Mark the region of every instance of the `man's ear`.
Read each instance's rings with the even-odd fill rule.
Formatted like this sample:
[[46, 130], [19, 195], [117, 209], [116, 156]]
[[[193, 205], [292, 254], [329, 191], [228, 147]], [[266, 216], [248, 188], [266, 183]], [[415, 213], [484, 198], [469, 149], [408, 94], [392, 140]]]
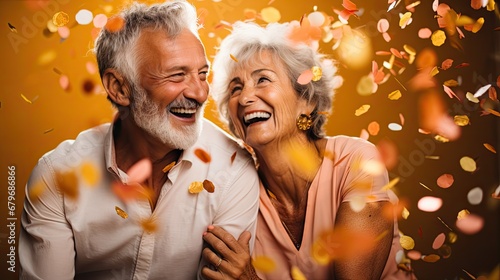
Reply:
[[131, 92], [129, 84], [124, 76], [114, 69], [109, 68], [104, 71], [102, 81], [103, 85], [107, 93], [109, 98], [115, 103], [122, 106], [126, 106], [130, 105], [130, 94]]

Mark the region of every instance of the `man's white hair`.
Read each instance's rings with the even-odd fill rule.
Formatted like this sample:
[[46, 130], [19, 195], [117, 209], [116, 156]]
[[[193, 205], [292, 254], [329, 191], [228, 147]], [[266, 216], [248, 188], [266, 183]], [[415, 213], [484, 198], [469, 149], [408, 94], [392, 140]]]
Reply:
[[[314, 119], [312, 128], [308, 132], [308, 138], [317, 139], [325, 136], [323, 127], [327, 119], [327, 113], [331, 111], [334, 93], [334, 89], [340, 86], [341, 79], [335, 75], [337, 69], [333, 61], [327, 58], [305, 43], [293, 41], [289, 37], [292, 27], [290, 23], [272, 23], [263, 28], [254, 23], [237, 22], [233, 26], [233, 32], [222, 41], [219, 50], [214, 59], [213, 66], [212, 95], [217, 104], [221, 117], [234, 135], [234, 126], [229, 120], [228, 104], [230, 96], [229, 88], [230, 76], [237, 67], [241, 68], [249, 66], [255, 59], [255, 55], [261, 55], [265, 52], [269, 52], [273, 58], [282, 62], [289, 79], [298, 96], [317, 106], [312, 113]], [[323, 75], [319, 81], [312, 81], [305, 85], [298, 84], [297, 80], [302, 72], [315, 66], [320, 67]], [[231, 56], [238, 59], [237, 63]], [[298, 116], [289, 116], [295, 118]]]

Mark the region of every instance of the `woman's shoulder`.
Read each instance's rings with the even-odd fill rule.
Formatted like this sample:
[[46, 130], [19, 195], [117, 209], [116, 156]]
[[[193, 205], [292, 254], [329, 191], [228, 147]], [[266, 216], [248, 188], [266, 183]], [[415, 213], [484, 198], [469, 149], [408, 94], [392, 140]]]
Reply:
[[374, 144], [362, 138], [343, 135], [334, 136], [326, 137], [327, 140], [326, 149], [332, 151], [338, 150], [345, 151], [354, 151], [360, 149], [372, 149], [375, 147]]

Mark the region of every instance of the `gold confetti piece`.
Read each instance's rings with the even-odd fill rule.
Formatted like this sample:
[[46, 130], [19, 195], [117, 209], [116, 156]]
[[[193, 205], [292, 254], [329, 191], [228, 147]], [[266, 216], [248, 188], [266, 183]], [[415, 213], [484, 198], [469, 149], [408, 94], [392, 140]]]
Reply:
[[458, 83], [459, 82], [453, 79], [452, 79], [445, 81], [443, 84], [449, 87], [455, 87], [459, 85]]
[[70, 199], [77, 199], [79, 195], [78, 180], [78, 179], [74, 171], [69, 171], [65, 172], [58, 172], [55, 177], [56, 177], [56, 185], [60, 192], [64, 194], [64, 196]]
[[86, 183], [90, 186], [95, 186], [97, 183], [99, 179], [99, 173], [97, 169], [94, 165], [89, 162], [85, 162], [80, 165], [80, 170], [83, 178]]
[[436, 218], [447, 228], [452, 232], [453, 230], [439, 217]]
[[204, 190], [203, 182], [195, 181], [191, 183], [188, 190], [190, 192], [188, 193], [195, 194], [199, 193]]
[[412, 14], [411, 12], [407, 12], [400, 17], [399, 26], [403, 29], [411, 22], [411, 18]]
[[449, 139], [440, 135], [436, 135], [434, 136], [435, 140], [436, 140], [440, 142], [445, 143], [449, 142]]
[[472, 30], [470, 30], [474, 33], [477, 33], [482, 27], [484, 23], [484, 19], [485, 18], [481, 17], [473, 24]]
[[306, 276], [304, 275], [300, 269], [296, 266], [292, 266], [291, 271], [291, 276], [293, 280], [307, 280]]
[[401, 178], [397, 177], [393, 179], [390, 182], [382, 188], [382, 190], [388, 190], [394, 187], [400, 180], [400, 179]]
[[238, 59], [234, 56], [231, 54], [230, 53], [230, 57], [233, 61], [238, 62]]
[[473, 172], [475, 171], [477, 167], [476, 166], [476, 162], [472, 158], [465, 156], [460, 159], [460, 164], [463, 170], [469, 172]]
[[211, 156], [205, 150], [198, 148], [196, 149], [195, 149], [194, 153], [201, 161], [205, 163], [209, 163], [211, 160]]
[[276, 269], [276, 265], [273, 259], [270, 258], [266, 256], [256, 256], [256, 257], [252, 259], [252, 264], [256, 270], [257, 270], [264, 273], [269, 273], [275, 270]]
[[208, 180], [204, 180], [202, 184], [203, 184], [203, 187], [207, 192], [212, 193], [214, 192], [215, 188], [214, 184], [210, 181]]
[[409, 209], [408, 211], [406, 207], [404, 207], [402, 212], [401, 214], [402, 216], [405, 220], [408, 219], [408, 218], [410, 214]]
[[355, 116], [360, 116], [364, 114], [369, 110], [371, 106], [367, 104], [365, 104], [358, 108], [355, 112]]
[[438, 68], [436, 67], [438, 66], [434, 66], [429, 74], [431, 77], [432, 77], [436, 75], [440, 72]]
[[315, 148], [308, 146], [302, 145], [301, 143], [290, 141], [283, 145], [284, 152], [286, 159], [287, 157], [292, 164], [291, 168], [292, 167], [295, 172], [299, 173], [308, 178], [313, 178], [319, 166], [320, 162], [314, 155]]
[[457, 241], [458, 237], [458, 236], [455, 232], [451, 231], [450, 233], [449, 231], [447, 238], [448, 238], [448, 242], [452, 244], [453, 244]]
[[32, 104], [32, 101], [30, 100], [22, 94], [21, 93], [21, 98], [22, 96], [23, 100], [30, 104]]
[[356, 89], [359, 94], [363, 96], [367, 96], [372, 94], [376, 92], [378, 86], [374, 81], [374, 79], [372, 75], [366, 75], [362, 77], [361, 77], [357, 85]]
[[432, 189], [431, 189], [424, 184], [420, 182], [418, 183], [425, 188], [430, 191], [432, 191]]
[[495, 153], [497, 153], [495, 148], [490, 144], [486, 143], [482, 144], [484, 145], [484, 147], [493, 153], [497, 154]]
[[45, 134], [46, 134], [53, 131], [54, 129], [55, 128], [51, 128], [46, 130], [42, 133]]
[[58, 12], [53, 16], [52, 21], [55, 26], [60, 27], [65, 26], [69, 21], [69, 17], [67, 13], [60, 11], [62, 12]]
[[442, 174], [437, 180], [437, 185], [442, 188], [450, 188], [454, 181], [454, 177], [450, 174]]
[[426, 159], [439, 160], [440, 158], [440, 156], [434, 156], [426, 155], [425, 157]]
[[469, 124], [469, 119], [467, 115], [457, 115], [455, 116], [454, 117], [454, 123], [458, 125], [459, 126], [465, 126]]
[[141, 226], [145, 232], [149, 233], [153, 233], [157, 231], [158, 227], [158, 226], [155, 219], [153, 217], [149, 217], [149, 218], [141, 220], [140, 223]]
[[429, 255], [423, 256], [422, 259], [423, 261], [431, 263], [437, 262], [440, 258], [440, 256], [435, 254], [431, 254]]
[[28, 194], [29, 199], [33, 201], [38, 200], [39, 198], [45, 190], [46, 187], [44, 183], [40, 181], [39, 181], [30, 187]]
[[400, 237], [400, 243], [403, 248], [407, 250], [410, 250], [414, 248], [415, 244], [414, 240], [409, 236], [404, 235]]
[[464, 209], [460, 211], [459, 212], [457, 215], [457, 219], [459, 220], [464, 218], [470, 214], [470, 211], [466, 209]]
[[165, 166], [162, 170], [163, 173], [166, 173], [174, 167], [176, 163], [176, 161], [174, 161]]
[[235, 151], [232, 155], [230, 161], [232, 165], [236, 157], [237, 153], [237, 151]]
[[128, 214], [123, 210], [120, 207], [116, 206], [115, 205], [115, 210], [116, 212], [121, 218], [126, 219], [128, 218]]
[[431, 36], [431, 40], [433, 45], [438, 47], [444, 44], [444, 43], [446, 39], [446, 35], [444, 31], [440, 30], [437, 30], [433, 32]]
[[400, 91], [401, 90], [396, 90], [392, 92], [388, 95], [388, 98], [391, 100], [396, 100], [400, 99], [402, 95]]
[[38, 57], [37, 62], [38, 64], [43, 66], [44, 65], [50, 64], [57, 56], [57, 52], [53, 50], [48, 50], [43, 53]]
[[476, 279], [476, 277], [475, 277], [464, 269], [461, 270], [463, 271], [472, 279]]
[[12, 32], [17, 33], [17, 29], [10, 23], [8, 23], [9, 28]]
[[261, 14], [262, 20], [263, 20], [267, 23], [269, 23], [278, 22], [281, 18], [281, 16], [280, 11], [273, 7], [266, 7], [261, 10]]
[[321, 68], [317, 66], [313, 66], [311, 69], [313, 75], [312, 80], [313, 81], [319, 81], [321, 79], [322, 75], [322, 70]]

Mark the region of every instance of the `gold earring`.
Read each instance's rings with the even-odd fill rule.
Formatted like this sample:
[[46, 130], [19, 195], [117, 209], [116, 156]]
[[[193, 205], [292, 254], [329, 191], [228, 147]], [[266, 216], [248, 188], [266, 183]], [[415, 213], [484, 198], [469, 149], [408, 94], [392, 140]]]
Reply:
[[296, 122], [296, 124], [299, 129], [305, 131], [310, 129], [312, 125], [312, 119], [311, 115], [301, 114], [297, 117]]

